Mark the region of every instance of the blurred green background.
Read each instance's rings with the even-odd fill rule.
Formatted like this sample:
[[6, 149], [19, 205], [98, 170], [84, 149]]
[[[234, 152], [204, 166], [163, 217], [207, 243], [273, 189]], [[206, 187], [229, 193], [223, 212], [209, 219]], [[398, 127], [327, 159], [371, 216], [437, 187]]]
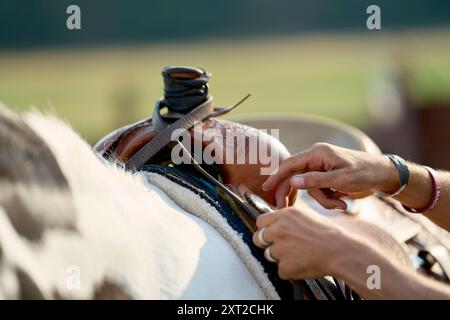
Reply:
[[[161, 69], [167, 65], [189, 65], [203, 67], [211, 73], [210, 91], [218, 105], [230, 105], [250, 91], [253, 97], [233, 112], [231, 118], [244, 114], [283, 113], [307, 113], [328, 116], [368, 130], [373, 124], [367, 107], [373, 86], [389, 77], [399, 64], [406, 71], [412, 99], [418, 106], [435, 99], [450, 101], [450, 1], [377, 1], [382, 10], [382, 31], [368, 31], [365, 26], [369, 1], [324, 1], [319, 4], [313, 1], [193, 1], [188, 3], [180, 1], [137, 1], [132, 3], [123, 1], [73, 1], [6, 1], [0, 3], [0, 101], [13, 109], [24, 110], [33, 107], [43, 110], [51, 110], [67, 120], [90, 142], [94, 142], [114, 128], [150, 115], [155, 101], [162, 95]], [[68, 31], [65, 25], [65, 8], [71, 3], [80, 5], [82, 13], [82, 31]]]

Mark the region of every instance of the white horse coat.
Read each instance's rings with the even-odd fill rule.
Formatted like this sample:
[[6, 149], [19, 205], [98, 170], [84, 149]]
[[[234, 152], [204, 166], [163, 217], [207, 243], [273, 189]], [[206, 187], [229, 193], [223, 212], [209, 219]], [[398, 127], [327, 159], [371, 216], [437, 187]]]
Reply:
[[[64, 123], [53, 117], [30, 113], [22, 118], [46, 143], [53, 153], [69, 184], [74, 207], [73, 217], [75, 231], [54, 228], [47, 229], [43, 238], [39, 244], [28, 241], [17, 232], [0, 203], [0, 243], [3, 255], [0, 261], [0, 298], [18, 298], [23, 283], [15, 276], [14, 268], [25, 271], [45, 298], [55, 298], [55, 291], [62, 298], [90, 298], [105, 279], [125, 289], [131, 298], [147, 299], [275, 299], [279, 297], [260, 264], [251, 254], [248, 248], [216, 210], [190, 191], [156, 174], [141, 173], [134, 176], [114, 167], [102, 163], [84, 141]], [[64, 213], [59, 210], [60, 205], [49, 201], [44, 191], [27, 186], [27, 195], [31, 207], [50, 207], [43, 220], [64, 218]]]

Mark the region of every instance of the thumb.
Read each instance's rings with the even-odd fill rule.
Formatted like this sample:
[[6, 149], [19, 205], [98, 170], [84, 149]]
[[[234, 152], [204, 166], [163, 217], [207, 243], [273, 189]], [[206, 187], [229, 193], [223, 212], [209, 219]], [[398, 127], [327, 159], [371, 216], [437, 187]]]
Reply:
[[333, 171], [321, 172], [315, 171], [296, 175], [291, 178], [291, 186], [295, 189], [311, 189], [332, 188], [339, 191], [339, 183], [340, 179], [338, 170]]

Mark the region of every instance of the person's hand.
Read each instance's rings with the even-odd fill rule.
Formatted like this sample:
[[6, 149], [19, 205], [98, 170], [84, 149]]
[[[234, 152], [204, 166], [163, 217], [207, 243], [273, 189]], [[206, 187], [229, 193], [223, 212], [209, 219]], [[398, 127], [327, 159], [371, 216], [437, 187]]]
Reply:
[[276, 188], [276, 199], [278, 208], [282, 208], [288, 205], [289, 196], [298, 189], [306, 189], [310, 195], [324, 207], [328, 209], [346, 210], [346, 203], [341, 199], [348, 196], [353, 198], [357, 198], [379, 191], [392, 194], [399, 186], [399, 179], [397, 171], [387, 156], [371, 154], [352, 150], [324, 143], [316, 143], [311, 149], [293, 156], [282, 163], [277, 171], [266, 180], [262, 187], [265, 192]]
[[[258, 247], [265, 248], [272, 258], [277, 260], [279, 277], [286, 280], [315, 279], [328, 275], [341, 279], [364, 299], [449, 299], [450, 293], [448, 285], [436, 282], [404, 266], [367, 239], [337, 225], [331, 219], [321, 216], [306, 206], [301, 208], [293, 207], [286, 208], [259, 216], [257, 220], [258, 231], [253, 234], [253, 241]], [[369, 265], [377, 265], [383, 272], [383, 284], [379, 289], [375, 290], [367, 285], [370, 274], [366, 271]], [[267, 246], [260, 241], [261, 236]]]
[[332, 264], [336, 256], [345, 253], [341, 248], [345, 248], [343, 244], [346, 237], [344, 231], [326, 218], [321, 216], [306, 206], [300, 209], [295, 207], [286, 208], [273, 212], [264, 214], [258, 217], [257, 222], [258, 231], [253, 234], [253, 241], [259, 248], [267, 248], [267, 245], [260, 241], [258, 233], [263, 232], [263, 240], [270, 244], [270, 255], [278, 261], [278, 272], [280, 277], [287, 280], [308, 279], [323, 277], [325, 275], [329, 275], [333, 270]]

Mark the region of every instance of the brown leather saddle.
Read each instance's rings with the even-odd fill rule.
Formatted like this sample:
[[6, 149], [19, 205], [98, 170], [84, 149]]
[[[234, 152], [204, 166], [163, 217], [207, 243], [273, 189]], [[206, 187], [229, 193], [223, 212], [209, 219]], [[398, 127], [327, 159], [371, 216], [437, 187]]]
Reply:
[[[238, 123], [221, 120], [214, 118], [229, 112], [250, 96], [248, 95], [230, 108], [215, 108], [213, 104], [213, 97], [208, 95], [208, 80], [209, 76], [203, 69], [188, 67], [166, 67], [162, 72], [165, 84], [164, 97], [156, 102], [152, 118], [143, 120], [116, 130], [109, 134], [98, 142], [94, 147], [95, 151], [102, 156], [123, 163], [127, 170], [139, 170], [144, 164], [149, 163], [161, 164], [170, 162], [171, 148], [176, 142], [173, 135], [178, 129], [189, 131], [192, 140], [190, 144], [194, 145], [196, 137], [196, 129], [202, 130], [203, 135], [200, 139], [203, 150], [212, 144], [222, 148], [226, 148], [225, 138], [228, 131], [233, 131], [237, 137], [243, 132], [247, 136], [254, 136], [257, 140], [260, 133], [255, 129]], [[260, 188], [266, 177], [260, 175], [260, 169], [265, 166], [261, 163], [249, 164], [246, 160], [244, 163], [217, 164], [221, 182], [231, 188], [250, 191], [271, 204], [275, 204], [275, 192], [265, 192]], [[284, 147], [278, 140], [272, 139], [269, 146], [279, 150], [279, 162], [283, 161], [290, 155]], [[243, 152], [248, 158], [248, 150], [234, 150], [236, 160]], [[161, 113], [164, 108], [168, 110], [165, 114]], [[197, 128], [193, 127], [197, 124]]]
[[[197, 129], [202, 130], [201, 145], [202, 151], [212, 144], [226, 152], [227, 145], [224, 138], [229, 130], [233, 131], [237, 137], [241, 134], [259, 139], [260, 131], [244, 125], [214, 118], [229, 112], [250, 96], [248, 95], [230, 108], [214, 108], [212, 97], [208, 95], [208, 75], [203, 69], [187, 67], [165, 67], [162, 72], [165, 86], [163, 99], [157, 100], [152, 118], [146, 119], [114, 131], [98, 142], [94, 147], [97, 154], [107, 159], [124, 165], [127, 170], [137, 171], [147, 164], [171, 165], [171, 149], [176, 145], [180, 145], [190, 162], [190, 166], [193, 170], [211, 183], [232, 202], [231, 207], [237, 207], [234, 211], [248, 230], [253, 233], [256, 229], [255, 220], [259, 214], [270, 211], [275, 203], [275, 192], [264, 192], [260, 187], [267, 177], [260, 174], [261, 168], [266, 166], [259, 162], [250, 164], [248, 160], [249, 150], [234, 150], [236, 160], [244, 154], [244, 161], [221, 164], [215, 164], [217, 171], [211, 172], [208, 167], [197, 163], [195, 156], [173, 137], [177, 130], [189, 130], [193, 145]], [[327, 299], [344, 298], [345, 292], [341, 294], [324, 279], [297, 281], [293, 286], [293, 294], [295, 298]], [[268, 139], [268, 148], [277, 148], [280, 163], [290, 156], [285, 147], [277, 139]], [[166, 113], [162, 114], [162, 109], [167, 109]], [[295, 202], [293, 196], [290, 202]]]
[[[216, 108], [213, 104], [213, 99], [208, 92], [208, 84], [209, 74], [202, 69], [189, 67], [165, 67], [162, 72], [164, 80], [164, 97], [156, 102], [152, 118], [143, 120], [114, 131], [98, 142], [94, 148], [98, 155], [122, 165], [128, 170], [139, 171], [144, 165], [153, 164], [172, 166], [171, 151], [175, 146], [179, 146], [191, 164], [182, 170], [191, 170], [209, 181], [237, 207], [236, 213], [250, 232], [256, 231], [255, 220], [260, 213], [271, 211], [275, 201], [275, 192], [263, 192], [261, 186], [267, 177], [260, 174], [261, 168], [266, 166], [259, 162], [251, 164], [247, 161], [236, 163], [205, 165], [197, 163], [195, 154], [184, 146], [186, 141], [181, 143], [175, 132], [182, 130], [189, 132], [190, 145], [195, 144], [194, 139], [198, 138], [197, 131], [201, 131], [201, 150], [214, 146], [226, 152], [227, 145], [224, 140], [227, 130], [235, 131], [236, 135], [254, 136], [259, 139], [259, 131], [241, 124], [217, 119], [215, 117], [225, 114], [245, 100], [248, 96], [229, 108]], [[344, 217], [336, 221], [354, 232], [359, 232], [366, 237], [370, 237], [381, 245], [392, 258], [402, 261], [406, 265], [411, 265], [408, 254], [412, 253], [417, 259], [416, 269], [423, 269], [430, 273], [440, 259], [435, 259], [428, 247], [429, 240], [418, 242], [417, 233], [399, 241], [390, 236], [388, 232], [364, 220], [356, 221]], [[324, 279], [298, 281], [293, 284], [295, 298], [328, 299], [352, 299], [358, 297], [340, 279], [333, 279], [336, 288], [331, 288]], [[369, 206], [381, 212], [390, 213], [390, 217], [397, 218], [402, 215], [391, 203], [373, 197]], [[280, 163], [289, 157], [289, 153], [277, 139], [269, 140], [270, 147], [278, 149]], [[449, 267], [443, 261], [437, 278], [448, 281]], [[234, 149], [235, 153], [240, 153], [247, 160], [249, 151]], [[405, 250], [407, 240], [412, 250]], [[292, 197], [289, 202], [293, 204], [296, 198]], [[240, 155], [235, 154], [235, 160]]]

